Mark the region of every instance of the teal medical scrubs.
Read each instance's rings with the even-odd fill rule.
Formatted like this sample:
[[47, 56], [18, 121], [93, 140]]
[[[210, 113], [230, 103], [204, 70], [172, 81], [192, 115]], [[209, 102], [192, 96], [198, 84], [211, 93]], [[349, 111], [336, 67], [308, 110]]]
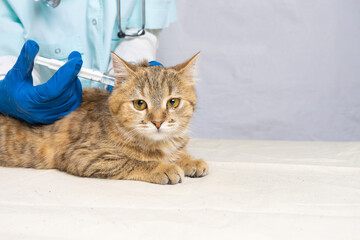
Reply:
[[[26, 40], [31, 39], [36, 41], [40, 45], [39, 56], [61, 60], [66, 60], [68, 55], [73, 51], [77, 51], [82, 54], [83, 62], [83, 66], [104, 72], [107, 71], [110, 59], [110, 52], [114, 50], [121, 40], [117, 36], [118, 29], [117, 20], [117, 0], [62, 0], [59, 6], [55, 8], [48, 7], [44, 2], [38, 2], [31, 0], [0, 0], [0, 56], [18, 56], [22, 46]], [[146, 0], [146, 29], [159, 29], [167, 27], [176, 20], [176, 12], [174, 0]], [[142, 0], [121, 0], [121, 7], [122, 29], [131, 28], [140, 28], [142, 23]], [[81, 79], [83, 87], [91, 87], [104, 88], [103, 84], [83, 79]], [[44, 68], [40, 68], [41, 82], [47, 81], [52, 73]]]

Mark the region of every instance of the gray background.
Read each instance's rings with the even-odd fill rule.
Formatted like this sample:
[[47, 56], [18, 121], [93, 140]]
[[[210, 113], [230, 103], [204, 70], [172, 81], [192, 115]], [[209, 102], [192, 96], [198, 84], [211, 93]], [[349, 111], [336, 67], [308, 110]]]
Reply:
[[248, 139], [303, 140], [324, 140], [341, 141], [360, 140], [360, 0], [245, 0], [229, 1], [186, 0], [177, 2], [178, 21], [162, 32], [158, 54], [158, 59], [168, 66], [177, 64], [201, 50], [199, 65], [200, 80], [197, 84], [198, 108], [192, 123], [192, 136], [206, 138]]

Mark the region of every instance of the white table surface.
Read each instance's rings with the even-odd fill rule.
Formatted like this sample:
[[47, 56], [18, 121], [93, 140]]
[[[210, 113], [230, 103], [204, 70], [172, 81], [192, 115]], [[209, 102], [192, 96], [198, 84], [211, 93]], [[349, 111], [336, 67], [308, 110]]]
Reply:
[[360, 239], [360, 142], [301, 142], [217, 140], [193, 139], [188, 149], [197, 157], [203, 157], [210, 164], [210, 174], [203, 178], [185, 178], [183, 183], [176, 185], [159, 185], [133, 181], [119, 181], [76, 177], [56, 170], [38, 170], [30, 169], [0, 168], [0, 239], [172, 239], [327, 239]]

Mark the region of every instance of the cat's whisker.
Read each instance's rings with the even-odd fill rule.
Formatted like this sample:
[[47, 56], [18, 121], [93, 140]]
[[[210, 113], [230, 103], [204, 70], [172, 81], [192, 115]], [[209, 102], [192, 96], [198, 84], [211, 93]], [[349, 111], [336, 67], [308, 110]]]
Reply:
[[[128, 63], [112, 54], [113, 65], [116, 77], [116, 83], [111, 94], [106, 91], [91, 89], [84, 89], [82, 101], [79, 110], [71, 112], [67, 117], [60, 119], [56, 123], [42, 126], [34, 126], [31, 131], [25, 130], [30, 126], [17, 120], [0, 114], [0, 135], [6, 139], [0, 142], [0, 166], [17, 167], [29, 167], [45, 169], [54, 168], [82, 177], [93, 177], [113, 179], [131, 179], [163, 184], [182, 182], [178, 175], [194, 176], [186, 170], [190, 163], [197, 167], [193, 158], [187, 153], [186, 148], [189, 138], [186, 130], [196, 104], [196, 97], [193, 85], [192, 69], [197, 55], [187, 61], [172, 68], [170, 74], [166, 73], [169, 69], [165, 67], [153, 68], [144, 63], [135, 65]], [[199, 172], [207, 171], [207, 164], [202, 160]], [[21, 147], [12, 147], [12, 143]], [[165, 175], [169, 178], [160, 177]]]
[[132, 130], [128, 132], [121, 131], [119, 128], [119, 132], [122, 138], [124, 139], [116, 144], [119, 149], [120, 147], [120, 150], [123, 150], [127, 143], [131, 140], [132, 140], [133, 136], [135, 136], [135, 133], [133, 133], [137, 130], [135, 129]]
[[129, 141], [133, 140], [133, 138], [136, 134], [136, 129], [134, 129], [132, 130], [128, 132], [127, 131], [127, 136], [125, 140], [122, 144], [123, 146], [129, 143]]

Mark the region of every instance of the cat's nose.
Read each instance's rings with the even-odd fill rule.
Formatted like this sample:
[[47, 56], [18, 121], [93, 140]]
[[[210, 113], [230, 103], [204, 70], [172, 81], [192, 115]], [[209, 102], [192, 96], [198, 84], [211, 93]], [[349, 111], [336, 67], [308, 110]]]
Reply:
[[164, 121], [151, 121], [155, 126], [158, 130], [159, 129]]

